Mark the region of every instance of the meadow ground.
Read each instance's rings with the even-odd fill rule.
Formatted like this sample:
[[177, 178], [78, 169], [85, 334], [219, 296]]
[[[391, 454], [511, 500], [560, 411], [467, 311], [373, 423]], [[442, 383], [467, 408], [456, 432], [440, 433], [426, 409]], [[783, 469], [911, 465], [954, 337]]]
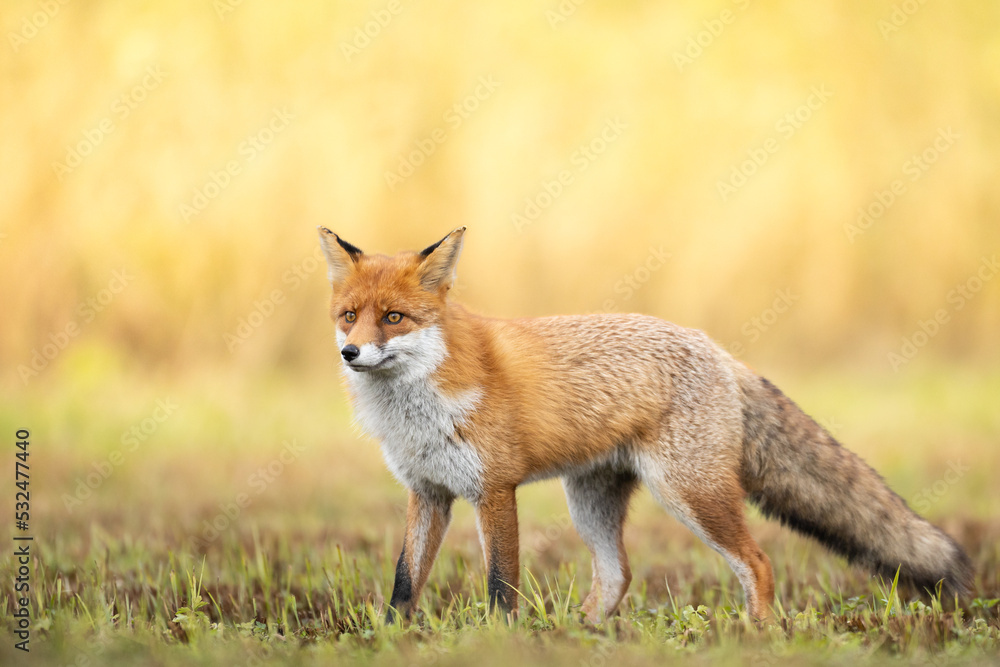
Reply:
[[[635, 577], [619, 616], [598, 627], [583, 624], [576, 610], [589, 584], [589, 556], [572, 528], [558, 482], [526, 486], [520, 494], [522, 571], [520, 617], [511, 625], [486, 614], [484, 573], [471, 508], [460, 503], [414, 622], [401, 628], [382, 622], [400, 542], [405, 494], [384, 469], [376, 445], [354, 432], [338, 383], [317, 378], [137, 377], [98, 353], [82, 351], [68, 359], [48, 382], [18, 393], [0, 407], [0, 426], [9, 437], [8, 502], [13, 503], [14, 433], [19, 427], [31, 429], [31, 619], [30, 654], [15, 650], [12, 586], [17, 566], [8, 549], [0, 565], [3, 637], [0, 664], [359, 664], [432, 665], [552, 664], [557, 665], [662, 664], [666, 658], [696, 664], [995, 663], [1000, 653], [1000, 527], [997, 493], [1000, 374], [975, 370], [886, 377], [840, 372], [807, 376], [778, 373], [773, 379], [853, 449], [865, 456], [909, 502], [965, 544], [976, 565], [976, 591], [956, 612], [892, 593], [891, 583], [874, 580], [811, 542], [754, 515], [752, 530], [776, 567], [778, 620], [759, 629], [746, 621], [739, 584], [724, 562], [655, 505], [646, 492], [637, 495], [625, 536]], [[4, 542], [10, 546], [13, 527], [5, 521]]]

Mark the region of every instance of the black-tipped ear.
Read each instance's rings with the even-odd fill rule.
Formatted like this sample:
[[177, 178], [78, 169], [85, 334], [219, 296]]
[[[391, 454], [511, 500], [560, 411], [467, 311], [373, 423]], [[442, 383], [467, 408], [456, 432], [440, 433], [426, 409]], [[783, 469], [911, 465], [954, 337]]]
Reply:
[[421, 283], [427, 289], [433, 291], [449, 289], [454, 282], [457, 262], [462, 248], [463, 238], [466, 227], [463, 226], [453, 231], [436, 243], [421, 251], [422, 262], [421, 267]]
[[350, 275], [360, 258], [364, 254], [362, 250], [351, 244], [344, 241], [337, 235], [325, 227], [318, 227], [320, 241], [328, 263], [328, 277], [331, 283], [335, 287]]

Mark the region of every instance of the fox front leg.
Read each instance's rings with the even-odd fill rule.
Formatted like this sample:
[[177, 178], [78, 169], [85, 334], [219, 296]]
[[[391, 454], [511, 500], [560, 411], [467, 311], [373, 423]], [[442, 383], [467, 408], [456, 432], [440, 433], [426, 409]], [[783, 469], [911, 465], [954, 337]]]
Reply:
[[487, 565], [487, 585], [491, 611], [498, 608], [506, 615], [516, 611], [519, 580], [519, 557], [517, 513], [515, 491], [514, 487], [492, 490], [485, 494], [477, 506], [477, 524]]
[[401, 617], [408, 618], [416, 605], [439, 549], [450, 520], [453, 497], [434, 491], [425, 490], [417, 491], [411, 490], [409, 494], [405, 535], [402, 549], [397, 565], [394, 585], [386, 620], [391, 622]]

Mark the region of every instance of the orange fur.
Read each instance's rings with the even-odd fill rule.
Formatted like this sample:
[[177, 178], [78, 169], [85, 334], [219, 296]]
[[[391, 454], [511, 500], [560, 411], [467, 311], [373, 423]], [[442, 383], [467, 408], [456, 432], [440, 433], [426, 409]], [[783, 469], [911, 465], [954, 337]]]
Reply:
[[[330, 306], [359, 423], [380, 438], [389, 469], [411, 490], [406, 534], [391, 605], [406, 615], [415, 604], [446, 529], [452, 501], [460, 495], [474, 503], [488, 572], [490, 600], [505, 611], [515, 611], [518, 577], [517, 486], [546, 477], [562, 477], [574, 523], [594, 557], [593, 587], [582, 607], [589, 621], [599, 621], [619, 605], [631, 577], [621, 535], [631, 494], [641, 480], [664, 506], [727, 559], [743, 585], [752, 617], [766, 618], [775, 591], [771, 565], [746, 528], [743, 500], [748, 496], [768, 511], [846, 554], [883, 568], [902, 562], [911, 581], [931, 581], [940, 573], [958, 591], [965, 573], [961, 549], [910, 511], [872, 472], [769, 384], [734, 359], [702, 333], [642, 315], [569, 316], [506, 320], [479, 316], [448, 300], [464, 232], [462, 227], [422, 252], [402, 252], [393, 257], [366, 254], [325, 229], [319, 234], [329, 263], [333, 292]], [[817, 499], [834, 509], [844, 488], [862, 506], [867, 499], [904, 523], [887, 547], [878, 539], [876, 518], [859, 525], [856, 514], [817, 511]], [[858, 480], [845, 488], [830, 484], [831, 470], [844, 470]], [[787, 461], [796, 460], [794, 484]]]

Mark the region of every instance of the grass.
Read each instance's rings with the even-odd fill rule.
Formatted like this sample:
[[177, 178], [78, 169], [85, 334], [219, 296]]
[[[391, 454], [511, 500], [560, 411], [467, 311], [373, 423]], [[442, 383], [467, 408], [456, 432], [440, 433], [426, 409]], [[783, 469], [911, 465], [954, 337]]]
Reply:
[[[667, 559], [632, 549], [638, 572], [621, 614], [599, 627], [583, 624], [576, 611], [588, 580], [583, 552], [562, 543], [529, 560], [523, 577], [521, 613], [511, 625], [487, 612], [483, 571], [467, 530], [444, 551], [425, 594], [422, 611], [409, 626], [385, 625], [383, 620], [393, 569], [391, 553], [379, 546], [325, 539], [324, 534], [298, 535], [294, 530], [266, 531], [253, 526], [204, 550], [193, 547], [187, 534], [113, 536], [95, 527], [87, 538], [88, 548], [82, 558], [56, 545], [40, 546], [35, 562], [33, 658], [52, 664], [77, 664], [82, 655], [100, 664], [247, 664], [323, 664], [336, 660], [405, 664], [531, 661], [601, 665], [603, 660], [653, 665], [667, 655], [703, 662], [750, 660], [752, 664], [771, 664], [786, 660], [942, 661], [948, 658], [976, 661], [996, 656], [1000, 641], [997, 599], [977, 598], [956, 611], [944, 611], [939, 603], [901, 600], [892, 582], [872, 581], [803, 543], [783, 548], [788, 536], [773, 530], [762, 544], [773, 555], [779, 582], [776, 622], [759, 628], [745, 618], [738, 584], [717, 558], [703, 549], [688, 549]], [[981, 582], [997, 591], [996, 525], [987, 542], [970, 545]], [[7, 640], [0, 652], [4, 664], [17, 657]]]
[[[5, 402], [0, 414], [2, 432], [32, 429], [32, 628], [30, 657], [14, 649], [11, 587], [0, 592], [1, 664], [391, 664], [395, 665], [548, 663], [558, 665], [661, 664], [665, 658], [696, 664], [991, 663], [1000, 653], [1000, 524], [991, 485], [995, 483], [997, 417], [989, 408], [998, 383], [994, 374], [951, 372], [953, 394], [941, 401], [942, 374], [874, 379], [845, 373], [778, 379], [809, 410], [836, 425], [842, 438], [883, 472], [890, 484], [911, 502], [941, 479], [947, 459], [961, 457], [970, 469], [956, 482], [931, 493], [928, 515], [967, 547], [977, 570], [974, 596], [955, 609], [936, 600], [914, 600], [788, 531], [751, 513], [752, 530], [774, 565], [778, 594], [774, 622], [759, 627], [745, 617], [741, 588], [723, 560], [661, 511], [645, 493], [637, 495], [625, 537], [635, 579], [618, 615], [596, 628], [583, 622], [577, 609], [589, 586], [590, 558], [570, 523], [558, 484], [544, 483], [520, 489], [522, 570], [520, 615], [511, 623], [487, 613], [484, 571], [471, 509], [461, 502], [413, 623], [401, 626], [383, 624], [402, 529], [405, 495], [384, 470], [376, 446], [352, 433], [342, 396], [332, 382], [280, 376], [239, 381], [219, 375], [150, 378], [131, 374], [112, 362], [69, 356], [49, 380]], [[121, 436], [148, 417], [163, 396], [178, 407], [83, 500], [67, 505], [81, 482], [121, 445]], [[265, 479], [260, 476], [293, 440], [300, 453]], [[16, 563], [9, 557], [0, 562], [0, 579], [13, 581]], [[892, 423], [870, 409], [874, 402], [884, 405]], [[910, 420], [893, 414], [908, 402]], [[947, 448], [939, 441], [949, 426]]]

